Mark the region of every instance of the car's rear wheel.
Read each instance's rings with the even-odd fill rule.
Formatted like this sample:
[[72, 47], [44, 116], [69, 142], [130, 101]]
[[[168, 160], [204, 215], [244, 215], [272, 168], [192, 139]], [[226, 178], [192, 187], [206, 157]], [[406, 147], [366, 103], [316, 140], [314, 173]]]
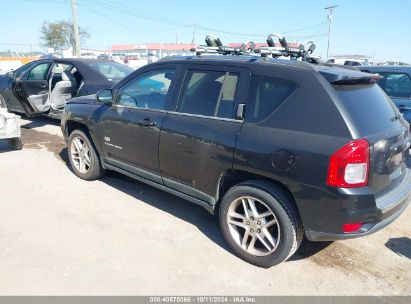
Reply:
[[68, 151], [70, 163], [73, 170], [76, 175], [81, 178], [87, 180], [93, 180], [97, 179], [103, 175], [104, 171], [102, 167], [98, 156], [96, 151], [89, 138], [83, 131], [79, 130], [75, 130], [69, 135], [68, 146]]
[[21, 139], [22, 138], [12, 138], [10, 139], [9, 140], [9, 144], [13, 146], [16, 150], [22, 150], [23, 146]]
[[1, 93], [0, 94], [0, 108], [7, 108], [5, 100]]
[[270, 183], [263, 181], [248, 181], [237, 185], [228, 190], [222, 200], [220, 208], [220, 225], [224, 236], [229, 245], [241, 258], [255, 265], [262, 267], [270, 267], [286, 260], [293, 255], [301, 243], [303, 236], [303, 230], [300, 218], [294, 202], [291, 196], [279, 187]]

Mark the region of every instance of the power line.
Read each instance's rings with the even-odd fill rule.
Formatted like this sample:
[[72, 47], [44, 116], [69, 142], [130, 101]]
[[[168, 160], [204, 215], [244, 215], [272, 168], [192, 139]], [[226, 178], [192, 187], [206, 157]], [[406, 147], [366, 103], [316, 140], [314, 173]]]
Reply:
[[124, 25], [116, 20], [113, 19], [91, 8], [87, 5], [83, 4], [79, 4], [79, 8], [80, 7], [89, 11], [100, 17], [130, 32], [131, 33], [135, 33], [135, 29], [132, 28]]
[[[192, 29], [193, 25], [188, 23], [185, 23], [173, 20], [167, 17], [154, 14], [150, 12], [124, 5], [120, 5], [109, 0], [83, 0], [96, 5], [108, 9], [114, 10], [118, 12], [122, 12], [124, 14], [135, 17], [151, 21], [164, 23], [168, 24], [177, 25], [183, 27]], [[196, 24], [196, 29], [210, 32], [231, 35], [247, 37], [266, 37], [266, 34], [254, 33], [245, 33], [229, 31], [219, 29], [199, 24]], [[328, 22], [321, 22], [323, 23], [316, 24], [290, 31], [284, 33], [291, 33], [305, 30], [320, 26]]]
[[[87, 5], [83, 3], [82, 4], [78, 4], [81, 8], [93, 13], [101, 18], [110, 22], [126, 30], [126, 33], [121, 33], [122, 34], [130, 34], [147, 33], [166, 32], [170, 31], [174, 31], [180, 27], [171, 28], [155, 30], [143, 30], [139, 31], [134, 28], [127, 26], [122, 23], [118, 22], [118, 20], [110, 18], [110, 17], [94, 9], [87, 4]], [[109, 33], [93, 33], [93, 35], [109, 35]], [[114, 33], [111, 35], [116, 35], [120, 33], [118, 33]]]
[[[193, 24], [177, 21], [164, 16], [158, 15], [154, 13], [135, 8], [130, 6], [116, 3], [110, 0], [81, 0], [78, 6], [85, 9], [126, 30], [131, 33], [137, 33], [136, 29], [120, 23], [118, 19], [114, 19], [96, 10], [96, 6], [124, 16], [125, 15], [142, 19], [152, 22], [161, 23], [175, 26], [174, 30], [178, 28], [185, 28], [193, 30]], [[223, 30], [216, 28], [199, 24], [196, 23], [195, 28], [196, 32], [218, 33], [222, 34], [245, 37], [251, 38], [252, 37], [260, 37], [262, 38], [267, 36], [267, 34], [255, 33], [246, 33]], [[324, 25], [329, 22], [322, 22], [293, 30], [282, 33], [287, 34], [304, 31]], [[291, 38], [306, 39], [316, 37], [322, 37], [324, 34], [317, 34], [322, 31], [322, 28], [313, 34], [293, 37]], [[19, 0], [26, 2], [45, 2], [67, 4], [65, 0], [60, 1], [56, 0]], [[163, 30], [156, 30], [150, 32], [165, 32], [171, 29], [165, 29]], [[93, 7], [88, 6], [93, 4]]]
[[283, 34], [287, 34], [301, 31], [317, 27], [321, 25], [327, 24], [328, 23], [327, 21], [325, 22], [320, 23], [313, 25], [309, 26], [295, 30], [286, 32], [283, 32]]

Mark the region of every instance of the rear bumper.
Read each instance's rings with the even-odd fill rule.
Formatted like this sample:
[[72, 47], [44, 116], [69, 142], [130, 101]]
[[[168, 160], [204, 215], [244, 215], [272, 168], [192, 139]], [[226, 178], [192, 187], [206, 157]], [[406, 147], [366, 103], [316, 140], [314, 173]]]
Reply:
[[[394, 189], [388, 193], [374, 200], [375, 202], [376, 209], [365, 212], [362, 210], [344, 210], [349, 214], [342, 214], [345, 223], [349, 223], [360, 222], [365, 223], [361, 230], [355, 233], [348, 233], [338, 232], [340, 233], [310, 230], [306, 230], [306, 237], [312, 241], [325, 241], [340, 240], [361, 237], [371, 234], [385, 227], [391, 223], [405, 211], [410, 202], [411, 184], [411, 170], [407, 169], [404, 177], [400, 184]], [[354, 200], [360, 200], [360, 198], [353, 197]]]

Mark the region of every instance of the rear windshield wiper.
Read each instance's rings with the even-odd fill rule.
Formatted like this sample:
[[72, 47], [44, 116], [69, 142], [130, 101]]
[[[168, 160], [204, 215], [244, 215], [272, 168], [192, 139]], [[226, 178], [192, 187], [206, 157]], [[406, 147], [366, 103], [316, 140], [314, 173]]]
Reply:
[[393, 122], [400, 119], [401, 117], [401, 115], [399, 114], [397, 115], [396, 115], [390, 119], [392, 120], [390, 121], [394, 121]]

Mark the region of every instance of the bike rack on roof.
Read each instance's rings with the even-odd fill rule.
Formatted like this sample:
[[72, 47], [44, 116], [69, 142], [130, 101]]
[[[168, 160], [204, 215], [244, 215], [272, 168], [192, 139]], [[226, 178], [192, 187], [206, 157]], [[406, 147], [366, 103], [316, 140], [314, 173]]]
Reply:
[[[243, 43], [240, 48], [236, 48], [224, 46], [219, 38], [211, 35], [207, 35], [205, 39], [207, 46], [200, 46], [196, 48], [191, 49], [191, 51], [196, 53], [196, 55], [209, 54], [232, 55], [251, 55], [251, 52], [255, 49], [255, 44], [252, 42]], [[249, 45], [248, 47], [247, 49], [247, 45]]]
[[[286, 40], [282, 35], [275, 33], [270, 33], [267, 38], [267, 45], [269, 46], [257, 48], [253, 42], [247, 42], [242, 44], [240, 48], [224, 46], [219, 38], [208, 34], [205, 39], [206, 45], [191, 49], [191, 51], [196, 53], [196, 55], [210, 54], [229, 55], [242, 56], [240, 55], [259, 56], [265, 58], [270, 57], [275, 58], [284, 57], [288, 57], [293, 60], [297, 60], [299, 59], [312, 63], [319, 63], [319, 58], [313, 57], [311, 56], [316, 47], [313, 41], [309, 41], [303, 44], [301, 44], [296, 48], [291, 48]], [[277, 37], [281, 46], [276, 46], [273, 37]]]

